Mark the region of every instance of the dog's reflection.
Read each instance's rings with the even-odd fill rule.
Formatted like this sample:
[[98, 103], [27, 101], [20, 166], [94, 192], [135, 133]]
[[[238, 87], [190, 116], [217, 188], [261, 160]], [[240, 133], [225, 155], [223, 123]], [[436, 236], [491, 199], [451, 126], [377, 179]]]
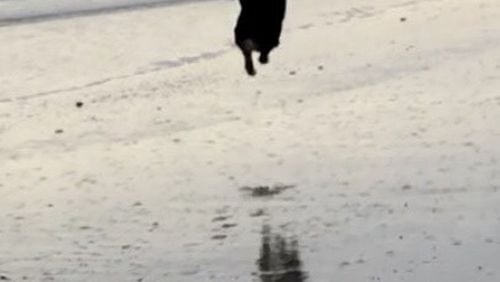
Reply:
[[300, 257], [298, 242], [295, 238], [290, 240], [279, 234], [272, 233], [270, 225], [264, 225], [262, 231], [262, 238], [260, 256], [257, 263], [260, 273], [261, 282], [302, 282], [306, 280], [306, 275], [302, 270], [302, 263]]

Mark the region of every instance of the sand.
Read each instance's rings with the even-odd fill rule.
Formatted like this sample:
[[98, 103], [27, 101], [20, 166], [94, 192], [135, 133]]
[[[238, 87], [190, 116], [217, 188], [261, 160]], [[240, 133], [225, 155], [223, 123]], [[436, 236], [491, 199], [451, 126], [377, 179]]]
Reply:
[[258, 66], [256, 78], [246, 76], [238, 50], [232, 45], [232, 29], [239, 8], [234, 1], [218, 1], [11, 25], [0, 29], [0, 279], [17, 281], [355, 281], [500, 281], [500, 74], [500, 5], [497, 0], [428, 1], [366, 0], [354, 1], [290, 0], [281, 47], [271, 54], [271, 65]]

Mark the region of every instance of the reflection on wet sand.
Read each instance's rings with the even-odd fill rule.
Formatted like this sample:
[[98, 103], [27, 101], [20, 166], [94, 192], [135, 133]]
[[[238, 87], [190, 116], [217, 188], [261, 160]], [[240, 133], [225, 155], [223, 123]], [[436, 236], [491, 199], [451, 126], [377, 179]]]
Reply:
[[262, 282], [302, 282], [306, 280], [306, 275], [302, 270], [302, 263], [300, 259], [300, 255], [298, 246], [298, 242], [296, 239], [288, 240], [279, 234], [273, 234], [270, 227], [264, 224], [262, 232], [262, 243], [260, 257], [257, 262], [260, 272], [260, 277]]

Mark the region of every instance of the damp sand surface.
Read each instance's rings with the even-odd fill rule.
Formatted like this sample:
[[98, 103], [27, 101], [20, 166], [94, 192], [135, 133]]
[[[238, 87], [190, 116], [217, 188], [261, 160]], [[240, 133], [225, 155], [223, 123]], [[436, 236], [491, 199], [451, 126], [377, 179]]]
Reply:
[[369, 281], [494, 282], [500, 280], [500, 133], [498, 125], [500, 118], [500, 5], [497, 0], [429, 1], [363, 0], [357, 1], [291, 0], [280, 47], [271, 54], [270, 65], [257, 67], [258, 75], [251, 79], [244, 73], [242, 56], [232, 43], [232, 28], [239, 10], [236, 1], [216, 1], [0, 26], [0, 281], [219, 281], [292, 282]]

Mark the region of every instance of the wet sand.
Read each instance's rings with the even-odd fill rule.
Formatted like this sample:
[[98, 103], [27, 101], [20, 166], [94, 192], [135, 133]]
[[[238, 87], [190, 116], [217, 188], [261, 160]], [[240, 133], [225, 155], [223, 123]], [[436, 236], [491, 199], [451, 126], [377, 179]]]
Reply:
[[0, 0], [0, 26], [24, 24], [57, 19], [65, 19], [74, 17], [78, 17], [129, 11], [160, 7], [175, 4], [179, 4], [204, 0], [95, 0], [91, 1], [85, 0], [46, 0], [42, 1], [34, 0]]
[[498, 281], [500, 277], [500, 127], [500, 5], [497, 0], [431, 1], [362, 0], [358, 1], [298, 0], [291, 2], [280, 49], [271, 54], [271, 65], [257, 67], [258, 76], [250, 79], [244, 72], [240, 53], [232, 44], [232, 29], [239, 7], [232, 1], [218, 1], [0, 27], [0, 206], [0, 279], [15, 281], [293, 281], [432, 281], [439, 282]]

